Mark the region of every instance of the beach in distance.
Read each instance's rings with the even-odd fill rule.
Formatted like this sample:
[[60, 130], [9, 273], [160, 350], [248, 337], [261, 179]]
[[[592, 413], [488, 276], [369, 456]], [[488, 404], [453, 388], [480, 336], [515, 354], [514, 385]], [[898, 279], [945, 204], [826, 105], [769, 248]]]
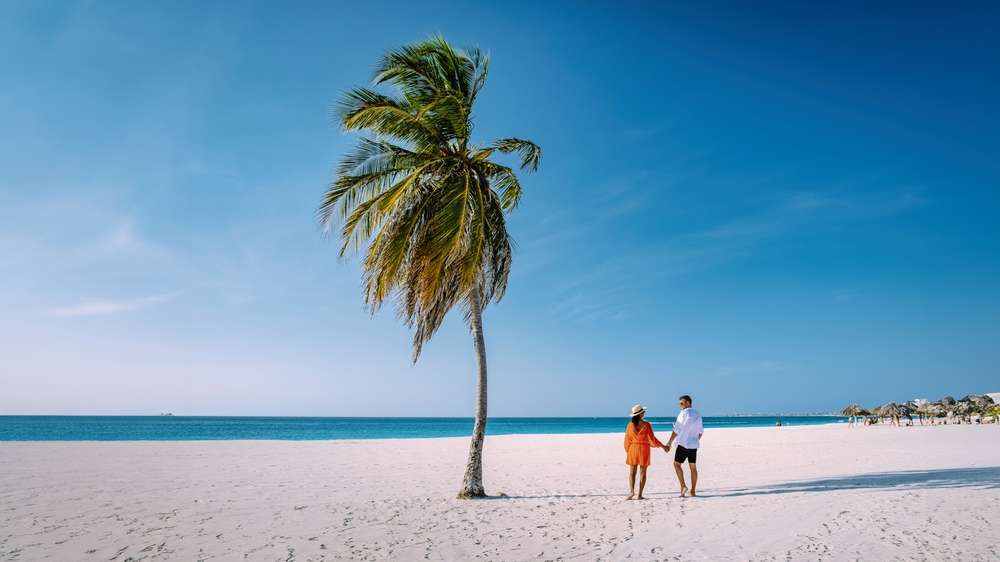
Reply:
[[1000, 425], [895, 426], [851, 427], [835, 425], [706, 429], [699, 455], [699, 498], [679, 498], [670, 456], [654, 449], [645, 501], [628, 501], [622, 434], [493, 435], [486, 438], [484, 467], [487, 501], [455, 500], [468, 450], [468, 438], [203, 441], [2, 441], [0, 449], [0, 560], [283, 560], [823, 560], [1000, 560]]

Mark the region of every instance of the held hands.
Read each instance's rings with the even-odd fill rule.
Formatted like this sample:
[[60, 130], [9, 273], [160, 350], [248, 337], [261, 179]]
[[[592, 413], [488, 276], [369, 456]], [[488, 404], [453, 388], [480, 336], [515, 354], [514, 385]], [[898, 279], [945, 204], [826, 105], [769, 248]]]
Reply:
[[669, 452], [671, 445], [669, 444], [667, 444], [662, 447], [665, 452]]

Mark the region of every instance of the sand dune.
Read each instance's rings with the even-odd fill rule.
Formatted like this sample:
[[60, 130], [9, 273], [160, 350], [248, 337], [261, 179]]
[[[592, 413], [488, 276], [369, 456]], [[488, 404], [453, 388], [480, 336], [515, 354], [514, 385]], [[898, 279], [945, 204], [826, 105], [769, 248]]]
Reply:
[[872, 427], [815, 426], [708, 430], [699, 457], [701, 498], [679, 498], [668, 455], [654, 450], [646, 501], [624, 502], [627, 475], [620, 435], [500, 436], [486, 439], [487, 492], [510, 497], [477, 501], [455, 501], [469, 440], [465, 439], [293, 442], [0, 442], [0, 560], [30, 561], [248, 560], [257, 561], [356, 560], [798, 560], [1000, 560], [1000, 426]]

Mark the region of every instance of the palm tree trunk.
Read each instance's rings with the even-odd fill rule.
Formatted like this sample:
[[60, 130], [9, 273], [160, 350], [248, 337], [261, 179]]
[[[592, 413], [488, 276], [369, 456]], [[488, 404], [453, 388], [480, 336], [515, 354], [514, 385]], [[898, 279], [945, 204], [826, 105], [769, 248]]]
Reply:
[[482, 457], [487, 417], [487, 370], [486, 351], [482, 325], [482, 309], [478, 287], [473, 287], [471, 297], [471, 313], [470, 326], [473, 337], [478, 370], [477, 398], [476, 415], [466, 472], [458, 498], [462, 499], [479, 498], [486, 496], [482, 480]]

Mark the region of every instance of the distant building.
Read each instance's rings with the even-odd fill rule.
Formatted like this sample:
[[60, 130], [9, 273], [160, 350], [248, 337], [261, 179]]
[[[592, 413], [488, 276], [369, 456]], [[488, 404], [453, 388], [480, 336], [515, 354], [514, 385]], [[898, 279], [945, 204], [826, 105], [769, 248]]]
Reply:
[[918, 399], [920, 398], [913, 400], [914, 404], [919, 407], [920, 406], [929, 402], [929, 400], [925, 399]]
[[1000, 404], [1000, 392], [995, 392], [993, 393], [986, 393], [985, 396], [988, 396], [992, 399], [994, 403], [999, 404]]

